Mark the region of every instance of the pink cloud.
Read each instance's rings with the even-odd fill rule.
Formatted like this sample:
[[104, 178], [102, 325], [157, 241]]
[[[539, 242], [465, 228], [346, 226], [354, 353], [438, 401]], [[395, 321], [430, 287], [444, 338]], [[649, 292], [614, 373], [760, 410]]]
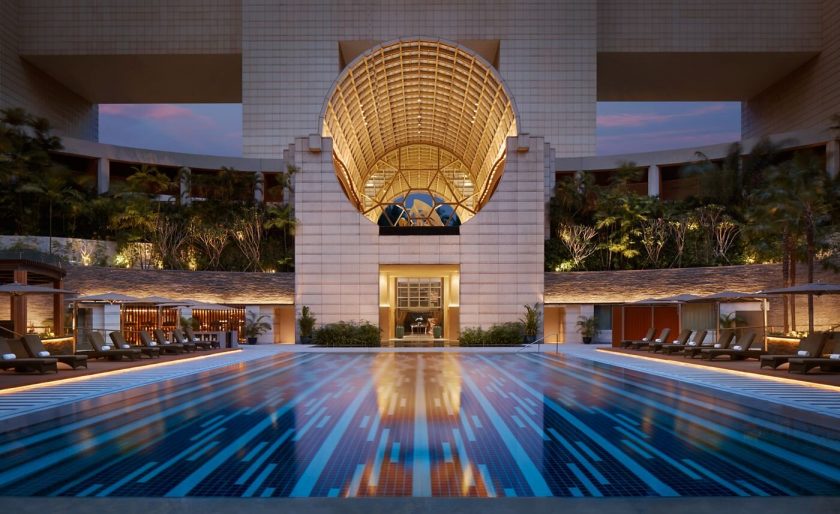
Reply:
[[725, 109], [725, 105], [718, 103], [706, 106], [682, 113], [665, 114], [649, 113], [629, 113], [602, 115], [597, 116], [597, 125], [605, 128], [628, 127], [639, 127], [671, 121], [676, 119], [698, 117]]
[[157, 120], [190, 121], [210, 125], [216, 123], [212, 119], [206, 116], [197, 114], [191, 110], [181, 106], [170, 104], [100, 104], [99, 109], [101, 114], [131, 118], [141, 120]]
[[619, 135], [599, 136], [597, 141], [598, 155], [607, 155], [643, 152], [682, 148], [694, 148], [709, 145], [734, 142], [740, 140], [741, 136], [740, 131], [651, 131], [634, 133], [632, 139], [625, 135]]

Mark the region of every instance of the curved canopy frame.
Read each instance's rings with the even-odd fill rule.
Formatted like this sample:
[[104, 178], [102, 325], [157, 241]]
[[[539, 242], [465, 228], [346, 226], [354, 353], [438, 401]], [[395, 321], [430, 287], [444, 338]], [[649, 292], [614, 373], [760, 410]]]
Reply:
[[457, 44], [437, 39], [403, 39], [384, 44], [369, 50], [352, 62], [340, 75], [326, 101], [322, 114], [323, 136], [332, 138], [336, 172], [348, 197], [360, 211], [375, 222], [384, 206], [410, 189], [428, 189], [456, 206], [459, 217], [464, 221], [474, 215], [488, 200], [503, 171], [506, 138], [517, 134], [517, 116], [513, 100], [497, 71], [481, 57]]

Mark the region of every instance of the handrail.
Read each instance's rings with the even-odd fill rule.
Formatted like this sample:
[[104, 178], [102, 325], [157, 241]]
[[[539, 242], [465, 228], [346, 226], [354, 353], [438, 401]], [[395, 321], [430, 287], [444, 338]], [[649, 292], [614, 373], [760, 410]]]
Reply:
[[[561, 333], [555, 333], [551, 334], [548, 334], [525, 345], [515, 352], [518, 353], [535, 344], [537, 344], [538, 352], [541, 350], [539, 344], [547, 338], [553, 336], [559, 336]], [[557, 349], [559, 350], [559, 338], [556, 345], [558, 345]]]
[[16, 332], [5, 327], [0, 326], [0, 330], [2, 330], [11, 334], [14, 336], [19, 337], [23, 337], [23, 335]]

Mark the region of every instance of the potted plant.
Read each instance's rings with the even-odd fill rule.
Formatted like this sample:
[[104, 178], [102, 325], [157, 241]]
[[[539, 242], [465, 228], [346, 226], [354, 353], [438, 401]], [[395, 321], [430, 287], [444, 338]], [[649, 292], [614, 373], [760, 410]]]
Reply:
[[301, 314], [298, 319], [298, 323], [300, 331], [300, 344], [312, 344], [312, 333], [316, 322], [316, 318], [312, 316], [310, 308], [307, 306], [303, 306], [301, 310]]
[[264, 321], [268, 317], [265, 315], [258, 315], [257, 313], [251, 312], [246, 317], [244, 328], [244, 334], [249, 345], [255, 345], [259, 336], [269, 331], [272, 327], [268, 322]]
[[597, 318], [593, 316], [579, 316], [579, 320], [577, 322], [578, 332], [581, 334], [584, 344], [590, 344], [592, 340], [599, 332], [597, 324], [598, 322]]
[[537, 335], [539, 328], [539, 321], [540, 317], [539, 306], [536, 302], [533, 306], [528, 305], [524, 305], [525, 311], [525, 316], [519, 320], [523, 324], [524, 334], [524, 344], [531, 344], [536, 341]]

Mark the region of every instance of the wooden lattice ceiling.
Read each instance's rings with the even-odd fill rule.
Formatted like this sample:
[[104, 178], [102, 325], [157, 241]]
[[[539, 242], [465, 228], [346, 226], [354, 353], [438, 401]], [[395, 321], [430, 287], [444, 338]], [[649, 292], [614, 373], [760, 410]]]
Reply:
[[489, 199], [503, 168], [506, 137], [516, 135], [517, 128], [514, 105], [497, 72], [482, 59], [463, 47], [439, 40], [413, 39], [388, 43], [370, 50], [355, 60], [340, 76], [325, 106], [323, 121], [323, 135], [332, 138], [337, 173], [349, 197], [359, 210], [375, 221], [382, 205], [411, 189], [426, 189], [457, 205], [461, 219], [468, 219]]

